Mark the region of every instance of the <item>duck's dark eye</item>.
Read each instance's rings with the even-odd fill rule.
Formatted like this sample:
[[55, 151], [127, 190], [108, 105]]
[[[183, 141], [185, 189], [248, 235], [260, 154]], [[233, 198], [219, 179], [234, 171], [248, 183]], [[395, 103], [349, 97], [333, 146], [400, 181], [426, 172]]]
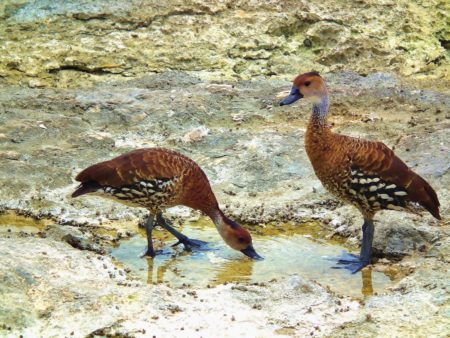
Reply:
[[239, 237], [238, 239], [240, 243], [241, 241], [241, 243], [245, 242], [245, 239], [243, 237]]
[[304, 84], [306, 86], [308, 86], [312, 83], [310, 81], [306, 81]]

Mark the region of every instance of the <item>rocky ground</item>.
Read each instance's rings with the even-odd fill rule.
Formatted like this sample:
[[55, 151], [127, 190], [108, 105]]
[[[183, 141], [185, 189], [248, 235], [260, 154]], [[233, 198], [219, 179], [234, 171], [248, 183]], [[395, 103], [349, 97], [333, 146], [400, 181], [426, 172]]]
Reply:
[[448, 71], [450, 40], [448, 0], [411, 1], [407, 0], [359, 1], [337, 0], [324, 2], [320, 0], [248, 1], [225, 0], [221, 1], [175, 0], [161, 2], [136, 0], [127, 1], [83, 0], [53, 1], [6, 0], [0, 4], [0, 34], [3, 38], [0, 59], [0, 79], [7, 83], [21, 83], [34, 87], [50, 86], [69, 87], [84, 85], [94, 82], [135, 76], [172, 69], [199, 73], [206, 78], [249, 79], [258, 76], [291, 76], [301, 69], [314, 69], [325, 72], [351, 69], [362, 74], [383, 70], [419, 79], [445, 79], [447, 86], [450, 79]]
[[[34, 233], [0, 231], [0, 336], [64, 336], [214, 336], [220, 331], [231, 337], [240, 336], [269, 337], [277, 335], [306, 336], [409, 336], [446, 337], [450, 332], [449, 240], [450, 96], [448, 89], [448, 31], [444, 23], [448, 15], [443, 1], [430, 4], [409, 1], [407, 7], [387, 2], [334, 3], [326, 8], [313, 1], [301, 5], [278, 1], [254, 8], [250, 4], [223, 1], [213, 5], [197, 2], [148, 7], [136, 12], [137, 2], [131, 1], [116, 7], [108, 2], [47, 2], [9, 1], [0, 5], [0, 31], [3, 37], [0, 60], [0, 208], [39, 219], [51, 218]], [[389, 292], [360, 300], [334, 293], [318, 282], [298, 276], [281, 276], [277, 280], [256, 285], [230, 284], [206, 288], [148, 285], [114, 263], [109, 254], [112, 245], [138, 232], [134, 225], [145, 216], [145, 210], [134, 210], [96, 198], [70, 199], [76, 173], [84, 167], [138, 147], [162, 146], [176, 149], [196, 160], [205, 170], [226, 213], [257, 231], [267, 223], [320, 221], [325, 239], [341, 238], [352, 248], [359, 244], [361, 217], [352, 207], [341, 204], [326, 192], [315, 177], [303, 147], [303, 136], [311, 107], [304, 101], [288, 107], [278, 107], [277, 102], [290, 88], [289, 80], [300, 70], [323, 70], [331, 95], [331, 122], [337, 132], [383, 141], [433, 185], [441, 201], [441, 223], [428, 216], [383, 211], [377, 218], [374, 248], [379, 259], [372, 269], [388, 273], [396, 283]], [[178, 208], [170, 213], [176, 219], [188, 212]], [[389, 27], [373, 19], [382, 12]], [[133, 225], [122, 229], [123, 221]]]
[[[230, 336], [244, 334], [250, 327], [254, 336], [270, 336], [275, 333], [302, 336], [306, 334], [344, 336], [363, 331], [370, 337], [389, 330], [393, 335], [416, 334], [443, 336], [448, 330], [448, 267], [449, 257], [448, 224], [449, 144], [447, 139], [449, 95], [404, 87], [392, 76], [380, 73], [364, 77], [351, 73], [326, 75], [333, 96], [332, 107], [334, 128], [340, 132], [384, 141], [429, 181], [436, 189], [441, 201], [444, 220], [439, 224], [428, 215], [419, 216], [388, 212], [379, 215], [375, 240], [376, 251], [383, 259], [374, 269], [398, 273], [396, 287], [386, 295], [372, 297], [363, 304], [349, 298], [342, 299], [313, 282], [292, 276], [264, 286], [250, 286], [250, 292], [242, 292], [229, 285], [208, 289], [187, 288], [199, 294], [198, 298], [183, 296], [187, 290], [142, 284], [113, 266], [107, 254], [112, 242], [120, 239], [120, 220], [140, 221], [146, 213], [142, 210], [133, 210], [95, 198], [72, 199], [68, 196], [75, 186], [73, 178], [82, 167], [137, 147], [158, 145], [177, 149], [197, 160], [206, 171], [226, 212], [257, 230], [261, 223], [293, 221], [300, 223], [313, 219], [319, 220], [328, 235], [345, 237], [349, 245], [357, 245], [361, 220], [354, 208], [336, 203], [315, 178], [302, 146], [305, 124], [310, 110], [306, 104], [280, 109], [275, 103], [290, 85], [287, 81], [265, 80], [218, 83], [205, 82], [183, 73], [170, 72], [125, 82], [99, 85], [88, 89], [32, 89], [14, 86], [5, 87], [0, 95], [1, 115], [2, 158], [0, 199], [2, 208], [37, 217], [49, 217], [57, 221], [59, 231], [48, 229], [30, 237], [13, 234], [2, 236], [1, 254], [2, 290], [8, 300], [3, 306], [4, 333], [48, 336], [97, 334], [116, 332], [124, 336], [167, 335], [212, 336], [217, 328], [207, 324], [217, 319]], [[101, 234], [101, 227], [118, 231], [116, 239]], [[406, 324], [399, 326], [391, 317], [401, 312]], [[415, 257], [393, 264], [389, 262], [406, 254]]]

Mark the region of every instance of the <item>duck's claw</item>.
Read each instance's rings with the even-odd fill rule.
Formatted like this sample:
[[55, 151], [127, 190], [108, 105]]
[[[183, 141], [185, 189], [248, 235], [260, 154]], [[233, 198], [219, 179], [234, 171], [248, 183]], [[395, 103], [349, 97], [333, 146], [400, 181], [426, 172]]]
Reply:
[[157, 250], [149, 249], [147, 248], [140, 256], [140, 258], [144, 258], [146, 257], [153, 258], [158, 254], [162, 254], [163, 252], [163, 250]]
[[199, 249], [201, 250], [207, 248], [208, 243], [200, 240], [192, 239], [187, 238], [187, 239], [180, 240], [171, 246], [174, 247], [180, 245], [178, 244], [183, 244], [185, 248], [185, 250], [190, 251], [192, 251], [193, 247], [195, 249]]

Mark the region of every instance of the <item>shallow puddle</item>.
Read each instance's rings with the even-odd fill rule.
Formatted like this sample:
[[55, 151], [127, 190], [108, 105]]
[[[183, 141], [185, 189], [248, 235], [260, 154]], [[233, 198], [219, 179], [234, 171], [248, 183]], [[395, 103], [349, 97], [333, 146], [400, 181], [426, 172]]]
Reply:
[[7, 232], [17, 232], [36, 233], [42, 230], [45, 226], [54, 222], [48, 219], [38, 220], [29, 217], [18, 215], [12, 212], [7, 212], [0, 215], [0, 233]]
[[[183, 233], [192, 238], [208, 241], [210, 250], [187, 252], [183, 251], [181, 246], [174, 248], [169, 246], [177, 241], [170, 239], [165, 240], [163, 244], [163, 252], [152, 259], [139, 257], [146, 247], [145, 233], [127, 240], [122, 241], [119, 246], [112, 251], [112, 255], [124, 265], [150, 283], [167, 283], [175, 287], [187, 284], [197, 287], [204, 287], [229, 282], [243, 281], [250, 282], [269, 282], [275, 279], [297, 274], [306, 278], [317, 280], [322, 285], [328, 287], [339, 294], [359, 297], [383, 292], [392, 284], [389, 277], [379, 272], [366, 271], [352, 275], [347, 270], [333, 269], [334, 264], [329, 258], [340, 254], [345, 248], [335, 242], [330, 243], [315, 237], [320, 227], [314, 224], [280, 227], [268, 227], [261, 231], [264, 235], [253, 232], [254, 246], [257, 252], [265, 258], [263, 261], [252, 261], [239, 252], [231, 249], [223, 242], [212, 224], [206, 220], [201, 220], [197, 222], [186, 222], [182, 229]], [[154, 231], [155, 238], [161, 238], [161, 232]]]

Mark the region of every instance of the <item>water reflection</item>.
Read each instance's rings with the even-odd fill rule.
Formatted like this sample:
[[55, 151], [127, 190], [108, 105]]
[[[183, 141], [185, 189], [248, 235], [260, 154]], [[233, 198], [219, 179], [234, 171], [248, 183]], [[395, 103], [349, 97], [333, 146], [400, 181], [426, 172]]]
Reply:
[[250, 281], [253, 274], [253, 270], [254, 264], [257, 264], [258, 262], [246, 258], [245, 260], [228, 261], [221, 265], [212, 281], [212, 285], [217, 285], [222, 284], [231, 280], [234, 281]]
[[[217, 285], [232, 281], [250, 281], [253, 274], [253, 267], [256, 262], [255, 261], [244, 258], [244, 260], [232, 260], [224, 262], [218, 266], [214, 267], [214, 269], [209, 269], [214, 273], [205, 276], [205, 281], [210, 285]], [[186, 270], [177, 268], [179, 263], [176, 258], [172, 259], [168, 259], [158, 263], [157, 259], [144, 258], [147, 264], [146, 275], [147, 276], [146, 280], [148, 284], [155, 284], [162, 283], [166, 281], [170, 281], [174, 278], [179, 278], [180, 281], [191, 281], [191, 279], [186, 277]]]
[[365, 296], [371, 296], [374, 294], [372, 278], [372, 269], [370, 268], [366, 268], [361, 271], [362, 285], [361, 293]]
[[174, 260], [169, 260], [164, 263], [166, 264], [159, 265], [159, 266], [155, 264], [155, 260], [150, 258], [143, 258], [147, 263], [147, 283], [150, 284], [157, 284], [163, 282], [165, 272], [170, 264], [173, 264]]

